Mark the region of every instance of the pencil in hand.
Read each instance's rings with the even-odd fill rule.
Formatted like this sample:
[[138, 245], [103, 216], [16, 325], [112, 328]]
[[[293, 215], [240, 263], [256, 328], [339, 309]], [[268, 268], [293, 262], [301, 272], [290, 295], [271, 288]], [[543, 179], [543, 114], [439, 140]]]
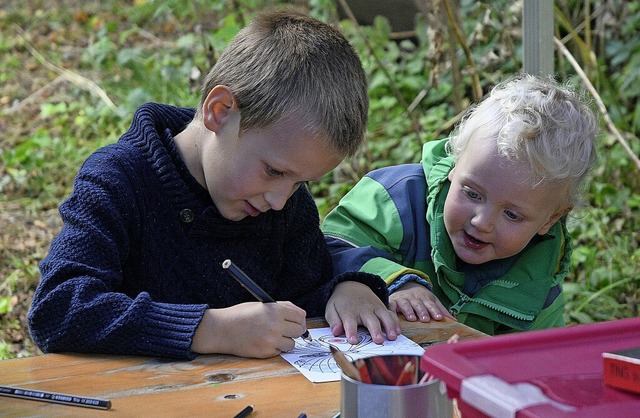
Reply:
[[[229, 259], [227, 259], [222, 263], [222, 267], [259, 301], [263, 303], [276, 303], [276, 301], [243, 271]], [[311, 342], [312, 340], [308, 330], [305, 330], [301, 337], [307, 342]]]

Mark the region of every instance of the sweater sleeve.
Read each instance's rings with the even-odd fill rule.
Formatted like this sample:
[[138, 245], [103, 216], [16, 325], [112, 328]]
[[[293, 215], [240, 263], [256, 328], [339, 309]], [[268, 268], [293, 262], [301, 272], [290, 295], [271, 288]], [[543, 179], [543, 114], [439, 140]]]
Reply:
[[34, 296], [28, 319], [32, 338], [44, 352], [59, 352], [64, 351], [157, 356], [190, 359], [196, 356], [190, 349], [193, 335], [204, 314], [207, 305], [172, 304], [155, 302], [147, 292], [128, 296], [123, 290], [123, 266], [130, 252], [131, 237], [140, 221], [133, 190], [117, 160], [103, 150], [95, 153], [85, 162], [74, 183], [74, 191], [60, 207], [60, 213], [64, 224], [62, 230], [53, 240], [49, 253], [40, 266], [42, 277]]

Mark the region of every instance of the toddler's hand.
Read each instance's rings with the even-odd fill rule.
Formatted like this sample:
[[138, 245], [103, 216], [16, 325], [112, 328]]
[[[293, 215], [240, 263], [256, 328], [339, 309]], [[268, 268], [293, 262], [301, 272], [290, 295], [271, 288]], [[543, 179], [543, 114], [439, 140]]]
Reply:
[[422, 285], [414, 282], [409, 282], [400, 287], [399, 289], [390, 295], [389, 309], [403, 314], [408, 321], [415, 321], [418, 319], [422, 322], [428, 322], [432, 319], [439, 321], [446, 317], [456, 320], [447, 310], [432, 292]]
[[387, 309], [382, 302], [369, 287], [361, 283], [353, 281], [346, 281], [337, 285], [326, 307], [325, 317], [335, 336], [345, 334], [350, 344], [358, 344], [358, 324], [366, 327], [375, 343], [382, 344], [385, 339], [385, 333], [388, 340], [395, 340], [401, 332], [397, 316], [394, 311]]

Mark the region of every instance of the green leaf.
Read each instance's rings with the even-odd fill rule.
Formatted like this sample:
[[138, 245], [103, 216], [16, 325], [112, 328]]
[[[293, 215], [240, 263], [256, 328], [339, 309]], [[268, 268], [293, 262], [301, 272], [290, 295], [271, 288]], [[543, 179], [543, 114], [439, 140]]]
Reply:
[[11, 296], [6, 296], [4, 297], [0, 297], [0, 315], [5, 315], [11, 312], [12, 310]]

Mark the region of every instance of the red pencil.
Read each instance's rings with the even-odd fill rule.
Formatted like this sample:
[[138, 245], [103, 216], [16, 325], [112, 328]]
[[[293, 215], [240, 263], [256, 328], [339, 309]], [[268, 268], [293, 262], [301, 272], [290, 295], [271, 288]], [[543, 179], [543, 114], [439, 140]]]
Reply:
[[405, 365], [400, 374], [396, 380], [394, 386], [401, 386], [410, 384], [414, 383], [415, 370], [415, 366], [414, 362], [410, 359]]
[[383, 382], [378, 382], [381, 384], [393, 385], [396, 379], [396, 377], [391, 371], [388, 367], [386, 362], [386, 358], [392, 356], [379, 356], [375, 357], [371, 357], [370, 360], [374, 369], [379, 372], [381, 379], [382, 377]]
[[372, 383], [371, 377], [368, 370], [367, 366], [364, 360], [362, 359], [357, 359], [355, 362], [355, 366], [356, 366], [360, 374], [361, 381], [364, 383]]

